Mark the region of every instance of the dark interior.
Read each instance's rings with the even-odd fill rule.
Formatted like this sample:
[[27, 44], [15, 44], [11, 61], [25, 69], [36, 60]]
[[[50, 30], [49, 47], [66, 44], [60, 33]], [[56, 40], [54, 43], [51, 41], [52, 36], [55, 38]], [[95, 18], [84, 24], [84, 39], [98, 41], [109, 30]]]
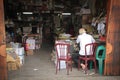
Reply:
[[[55, 25], [54, 18], [55, 16], [59, 16], [60, 20], [58, 28], [63, 28], [65, 33], [72, 34], [72, 36], [76, 36], [78, 34], [78, 30], [81, 26], [82, 28], [82, 16], [76, 14], [80, 12], [82, 8], [89, 9], [91, 10], [91, 13], [89, 17], [87, 18], [90, 19], [85, 22], [90, 25], [92, 17], [99, 17], [100, 14], [103, 13], [101, 17], [106, 15], [107, 0], [4, 0], [4, 5], [5, 21], [12, 21], [14, 24], [15, 25], [9, 24], [4, 25], [7, 26], [6, 29], [7, 32], [12, 33], [16, 33], [17, 29], [20, 28], [23, 34], [23, 27], [32, 27], [32, 31], [31, 32], [32, 34], [36, 34], [37, 32], [37, 27], [42, 27], [42, 35], [44, 40], [54, 41], [55, 36], [58, 36], [55, 31], [56, 26]], [[65, 16], [61, 16], [61, 13], [71, 13], [71, 15]], [[32, 14], [23, 14], [23, 12], [32, 12]], [[14, 27], [11, 27], [12, 26]]]

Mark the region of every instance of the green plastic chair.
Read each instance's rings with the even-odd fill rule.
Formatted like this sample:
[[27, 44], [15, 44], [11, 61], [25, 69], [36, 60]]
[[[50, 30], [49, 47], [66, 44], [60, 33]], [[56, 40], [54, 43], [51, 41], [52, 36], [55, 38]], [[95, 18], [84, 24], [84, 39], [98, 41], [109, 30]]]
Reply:
[[99, 74], [102, 75], [103, 73], [104, 68], [103, 65], [104, 67], [103, 61], [105, 58], [106, 53], [106, 49], [105, 46], [101, 45], [97, 47], [96, 54], [96, 60], [98, 60], [99, 70]]

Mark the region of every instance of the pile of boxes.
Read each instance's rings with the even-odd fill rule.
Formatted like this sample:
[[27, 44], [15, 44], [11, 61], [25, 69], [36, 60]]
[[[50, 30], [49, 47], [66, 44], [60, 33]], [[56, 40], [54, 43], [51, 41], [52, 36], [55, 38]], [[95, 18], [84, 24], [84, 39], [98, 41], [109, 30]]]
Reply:
[[35, 48], [35, 39], [31, 37], [29, 37], [26, 41], [26, 46], [25, 44], [26, 50], [26, 54], [29, 55], [33, 55], [33, 51]]
[[16, 70], [20, 68], [24, 63], [24, 53], [25, 55], [24, 47], [20, 47], [22, 46], [18, 43], [15, 43], [11, 42], [13, 43], [7, 44], [6, 50], [7, 54], [7, 64], [8, 70]]
[[7, 54], [7, 65], [8, 71], [15, 70], [19, 69], [21, 66], [20, 62], [20, 58], [18, 56], [14, 59], [11, 55]]

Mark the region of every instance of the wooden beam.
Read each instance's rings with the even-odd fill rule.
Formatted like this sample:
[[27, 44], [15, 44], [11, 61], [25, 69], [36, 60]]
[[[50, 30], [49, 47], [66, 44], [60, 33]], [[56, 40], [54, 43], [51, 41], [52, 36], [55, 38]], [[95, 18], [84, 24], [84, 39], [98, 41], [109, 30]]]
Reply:
[[4, 18], [4, 11], [3, 0], [0, 0], [0, 80], [7, 80], [7, 68], [6, 64], [7, 66], [6, 61], [6, 56], [5, 49], [6, 51], [5, 40], [5, 31]]
[[120, 34], [120, 15], [119, 17], [120, 11], [120, 0], [108, 0], [109, 6], [107, 10], [108, 11], [107, 18], [108, 18], [107, 21], [107, 32], [106, 47], [106, 53], [105, 66], [104, 75], [120, 75], [120, 36], [119, 38]]

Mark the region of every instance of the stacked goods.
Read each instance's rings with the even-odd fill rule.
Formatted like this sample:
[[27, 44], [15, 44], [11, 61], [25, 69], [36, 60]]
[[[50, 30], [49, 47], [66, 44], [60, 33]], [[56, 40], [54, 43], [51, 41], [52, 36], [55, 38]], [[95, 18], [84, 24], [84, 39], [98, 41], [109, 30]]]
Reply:
[[35, 48], [35, 39], [31, 37], [29, 37], [26, 41], [26, 51], [27, 55], [33, 55], [33, 51]]
[[25, 52], [24, 51], [24, 47], [20, 47], [22, 48], [14, 48], [15, 53], [17, 54], [20, 59], [20, 64], [23, 65], [24, 63], [24, 56]]
[[6, 48], [7, 56], [7, 67], [9, 71], [12, 70], [16, 70], [20, 68], [23, 64], [24, 60], [24, 48], [23, 47], [19, 48], [12, 48], [11, 46], [11, 49], [9, 45], [9, 48]]
[[[24, 47], [20, 47], [20, 44], [16, 43], [9, 43], [11, 44], [7, 44], [7, 46], [6, 50], [7, 54], [11, 55], [11, 58], [12, 56], [15, 60], [16, 58], [16, 56], [20, 58], [20, 64], [23, 65], [24, 61], [24, 55], [25, 51], [24, 53]], [[13, 45], [14, 45], [14, 46], [13, 47]]]
[[68, 34], [62, 33], [64, 34], [59, 34], [59, 39], [61, 40], [65, 40], [70, 39], [70, 36], [72, 35]]
[[16, 56], [15, 60], [11, 55], [7, 54], [7, 67], [9, 71], [14, 70], [15, 70], [19, 69], [21, 65], [20, 64], [20, 60], [18, 56]]

